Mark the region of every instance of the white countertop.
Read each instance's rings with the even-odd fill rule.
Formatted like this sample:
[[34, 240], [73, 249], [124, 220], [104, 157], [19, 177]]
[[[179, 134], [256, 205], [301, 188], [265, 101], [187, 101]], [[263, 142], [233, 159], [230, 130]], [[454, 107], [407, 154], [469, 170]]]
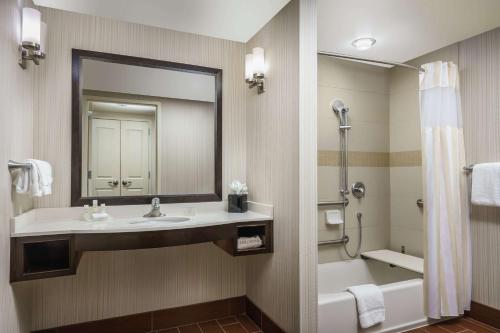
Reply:
[[[191, 220], [184, 222], [159, 222], [152, 218], [141, 217], [150, 210], [150, 205], [109, 206], [105, 208], [111, 217], [109, 221], [85, 222], [81, 217], [84, 211], [82, 207], [58, 208], [47, 208], [35, 209], [11, 219], [11, 237], [51, 235], [77, 233], [113, 233], [167, 230], [192, 228], [243, 222], [273, 220], [273, 206], [249, 202], [249, 210], [245, 213], [228, 213], [225, 208], [227, 203], [223, 202], [215, 202], [211, 203], [161, 204], [161, 211], [168, 217], [187, 217]], [[154, 222], [140, 223], [150, 219]]]

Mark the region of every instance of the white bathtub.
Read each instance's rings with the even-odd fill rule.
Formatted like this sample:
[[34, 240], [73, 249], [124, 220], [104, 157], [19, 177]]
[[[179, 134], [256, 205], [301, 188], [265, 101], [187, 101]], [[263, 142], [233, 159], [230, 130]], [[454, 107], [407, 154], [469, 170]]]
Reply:
[[[421, 274], [416, 273], [372, 260], [355, 259], [355, 260], [321, 264], [318, 267], [318, 333], [392, 332], [399, 332], [432, 323], [424, 314], [423, 295], [423, 282]], [[382, 288], [386, 309], [386, 318], [385, 322], [367, 329], [362, 329], [358, 324], [356, 305], [353, 295], [345, 291], [348, 286], [373, 283]]]

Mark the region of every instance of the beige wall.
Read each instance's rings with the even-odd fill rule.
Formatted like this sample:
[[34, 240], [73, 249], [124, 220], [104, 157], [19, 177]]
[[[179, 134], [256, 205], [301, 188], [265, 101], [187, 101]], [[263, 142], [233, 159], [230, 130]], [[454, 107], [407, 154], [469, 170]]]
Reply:
[[158, 176], [160, 180], [160, 189], [159, 194], [193, 194], [214, 193], [214, 159], [214, 123], [215, 119], [214, 104], [209, 102], [173, 99], [162, 99], [159, 133], [159, 142], [160, 146]]
[[[497, 29], [459, 43], [459, 64], [461, 79], [461, 86], [462, 106], [464, 118], [464, 131], [467, 163], [500, 162], [500, 29]], [[500, 309], [500, 208], [492, 208], [473, 206], [472, 211], [472, 219], [473, 285], [473, 300], [480, 303]]]
[[[366, 198], [359, 200], [350, 195], [350, 203], [346, 210], [346, 232], [351, 240], [348, 245], [351, 253], [355, 252], [358, 242], [358, 225], [356, 216], [357, 212], [363, 213], [363, 236], [362, 251], [387, 248], [389, 244], [389, 197], [390, 193], [389, 170], [389, 77], [388, 70], [380, 67], [323, 56], [318, 56], [318, 146], [319, 153], [318, 168], [318, 201], [340, 200], [339, 187], [339, 144], [338, 118], [330, 107], [330, 101], [334, 98], [339, 98], [348, 107], [352, 128], [348, 133], [349, 145], [349, 185], [356, 181], [363, 181], [367, 187]], [[318, 239], [323, 240], [340, 238], [342, 227], [326, 225], [325, 210], [340, 208], [337, 205], [318, 208]], [[343, 247], [338, 245], [319, 246], [319, 263], [347, 259]]]
[[[9, 284], [10, 260], [10, 219], [16, 209], [16, 215], [21, 207], [14, 207], [11, 198], [11, 178], [7, 169], [7, 163], [9, 159], [20, 160], [31, 157], [33, 153], [33, 111], [32, 86], [33, 73], [39, 70], [30, 64], [28, 70], [22, 70], [17, 63], [20, 27], [21, 21], [20, 10], [23, 6], [22, 1], [8, 0], [1, 0], [0, 5], [0, 75], [0, 167], [1, 172], [0, 185], [0, 253], [0, 332], [7, 333], [29, 332], [30, 328], [30, 284], [18, 284], [14, 287]], [[23, 200], [26, 207], [31, 205], [29, 200]]]
[[[76, 48], [166, 60], [219, 68], [223, 69], [223, 182], [224, 193], [228, 193], [226, 183], [235, 178], [244, 181], [246, 177], [246, 152], [245, 99], [247, 87], [244, 81], [244, 44], [89, 16], [43, 8], [43, 16], [48, 25], [49, 32], [47, 58], [37, 70], [35, 93], [36, 111], [34, 115], [34, 154], [36, 158], [48, 160], [54, 167], [55, 181], [53, 188], [54, 195], [36, 201], [36, 207], [65, 207], [70, 205], [71, 93], [71, 48]], [[241, 295], [245, 294], [245, 258], [232, 258], [211, 244], [158, 249], [154, 250], [89, 253], [84, 254], [76, 276], [33, 281], [33, 328], [37, 329], [195, 303]]]
[[[416, 204], [416, 200], [422, 198], [421, 150], [420, 127], [419, 94], [419, 84], [417, 71], [401, 67], [395, 67], [390, 70], [390, 150], [391, 154], [390, 181], [390, 246], [392, 250], [401, 251], [401, 247], [404, 246], [408, 254], [423, 257], [423, 212]], [[458, 52], [457, 45], [455, 44], [423, 56], [409, 62], [416, 66], [439, 60], [458, 62]]]
[[299, 1], [292, 1], [278, 14], [255, 36], [247, 44], [247, 53], [256, 45], [264, 47], [269, 68], [266, 74], [266, 93], [257, 96], [256, 88], [247, 92], [247, 181], [250, 191], [250, 199], [259, 202], [272, 203], [274, 207], [274, 254], [247, 258], [247, 296], [287, 332], [299, 332], [299, 253], [298, 249], [299, 199], [299, 69]]

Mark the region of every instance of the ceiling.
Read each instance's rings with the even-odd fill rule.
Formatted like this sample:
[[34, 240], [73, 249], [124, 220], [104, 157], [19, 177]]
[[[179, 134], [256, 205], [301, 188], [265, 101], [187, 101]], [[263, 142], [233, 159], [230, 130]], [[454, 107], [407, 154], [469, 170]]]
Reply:
[[[404, 62], [446, 46], [500, 26], [500, 0], [318, 0], [318, 50], [352, 55], [366, 58], [400, 62]], [[353, 40], [361, 37], [374, 37], [377, 41], [374, 47], [365, 51], [358, 51], [351, 44]]]
[[137, 113], [156, 113], [156, 106], [152, 105], [146, 105], [125, 103], [105, 102], [93, 101], [95, 102], [91, 102], [91, 107], [92, 111], [105, 112], [116, 112]]
[[256, 33], [276, 14], [287, 4], [290, 0], [139, 0], [134, 1], [110, 0], [33, 0], [36, 5], [97, 16], [107, 17], [125, 21], [219, 38], [242, 42], [246, 42]]
[[[465, 39], [500, 26], [500, 0], [318, 0], [318, 50], [346, 54], [368, 58], [400, 62], [404, 62], [440, 48]], [[36, 5], [99, 16], [197, 34], [242, 42], [246, 42], [268, 22], [290, 0], [143, 0], [139, 1], [107, 0], [34, 0]], [[372, 49], [358, 52], [351, 44], [353, 40], [361, 37], [374, 37], [378, 41]]]

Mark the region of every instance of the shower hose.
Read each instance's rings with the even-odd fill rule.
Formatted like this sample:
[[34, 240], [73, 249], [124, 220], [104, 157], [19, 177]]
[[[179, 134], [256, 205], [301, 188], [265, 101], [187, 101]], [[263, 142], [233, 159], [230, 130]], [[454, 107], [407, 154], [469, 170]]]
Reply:
[[[359, 256], [362, 242], [362, 213], [358, 211], [357, 215], [358, 225], [358, 230], [359, 236], [358, 245], [355, 253], [354, 254], [350, 254], [348, 249], [347, 248], [347, 242], [344, 242], [343, 244], [345, 252], [346, 253], [348, 257], [353, 258], [353, 259]], [[345, 206], [343, 210], [344, 212], [344, 222], [345, 220]]]

